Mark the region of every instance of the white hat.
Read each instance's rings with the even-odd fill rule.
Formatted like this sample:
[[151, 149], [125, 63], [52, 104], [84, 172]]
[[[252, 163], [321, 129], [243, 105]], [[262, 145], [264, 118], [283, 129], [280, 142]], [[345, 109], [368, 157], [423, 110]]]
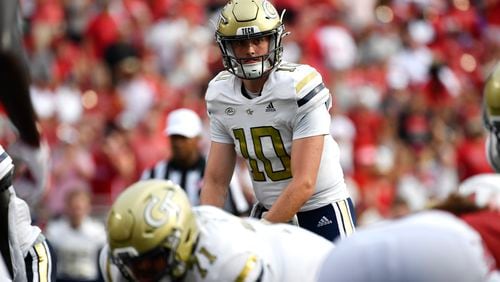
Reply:
[[169, 136], [174, 135], [180, 135], [185, 137], [192, 138], [201, 135], [202, 131], [202, 123], [200, 118], [194, 111], [187, 109], [179, 109], [171, 112], [167, 119], [167, 125], [165, 130], [165, 134]]

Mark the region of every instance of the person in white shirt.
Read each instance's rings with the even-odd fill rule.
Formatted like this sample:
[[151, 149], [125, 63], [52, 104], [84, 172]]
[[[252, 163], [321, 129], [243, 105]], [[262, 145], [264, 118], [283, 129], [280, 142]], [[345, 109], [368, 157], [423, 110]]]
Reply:
[[144, 180], [135, 183], [121, 194], [112, 206], [107, 221], [108, 245], [101, 251], [100, 262], [101, 271], [106, 281], [288, 281], [315, 281], [319, 265], [334, 246], [331, 242], [307, 230], [287, 224], [265, 224], [255, 219], [236, 217], [218, 208], [210, 206], [191, 206], [184, 190], [172, 182], [164, 180]]
[[106, 240], [106, 236], [104, 224], [90, 216], [91, 210], [91, 197], [90, 192], [83, 187], [77, 186], [68, 191], [65, 196], [65, 211], [62, 217], [48, 222], [45, 233], [52, 245], [58, 258], [57, 277], [58, 281], [97, 281], [99, 277], [98, 258], [100, 249], [105, 245]]
[[216, 39], [221, 49], [225, 70], [221, 72], [209, 83], [205, 98], [210, 121], [211, 141], [203, 187], [201, 191], [201, 203], [222, 207], [226, 197], [228, 184], [233, 173], [237, 154], [246, 159], [257, 201], [251, 216], [271, 222], [291, 222], [331, 240], [339, 237], [346, 237], [355, 231], [354, 206], [347, 190], [339, 158], [339, 147], [329, 133], [331, 118], [328, 110], [331, 106], [330, 92], [325, 86], [319, 72], [309, 65], [292, 64], [282, 61], [282, 39], [286, 34], [281, 17], [271, 3], [265, 0], [231, 1], [222, 9], [217, 27]]

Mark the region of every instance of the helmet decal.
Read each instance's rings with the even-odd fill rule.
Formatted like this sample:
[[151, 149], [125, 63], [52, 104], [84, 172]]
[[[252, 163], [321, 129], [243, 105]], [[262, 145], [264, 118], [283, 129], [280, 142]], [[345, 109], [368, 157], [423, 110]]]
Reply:
[[262, 7], [265, 14], [268, 19], [273, 19], [278, 17], [278, 14], [276, 10], [269, 1], [265, 0], [264, 2], [263, 0]]
[[168, 191], [163, 200], [158, 210], [162, 216], [161, 218], [155, 220], [153, 213], [153, 209], [158, 202], [159, 204], [159, 198], [153, 195], [148, 202], [144, 211], [144, 216], [146, 223], [153, 227], [157, 228], [165, 224], [169, 218], [170, 212], [174, 211], [177, 218], [179, 214], [179, 210], [178, 206], [174, 204], [171, 200], [173, 196], [173, 191]]
[[261, 32], [260, 31], [258, 26], [245, 26], [247, 27], [242, 27], [238, 28], [237, 32], [235, 33], [238, 35], [251, 35], [257, 33]]

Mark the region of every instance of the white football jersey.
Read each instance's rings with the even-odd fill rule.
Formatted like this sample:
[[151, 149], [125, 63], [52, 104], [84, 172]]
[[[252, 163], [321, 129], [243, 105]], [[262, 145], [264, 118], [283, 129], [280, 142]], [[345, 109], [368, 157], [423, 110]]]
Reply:
[[494, 271], [494, 260], [486, 249], [479, 234], [464, 222], [451, 214], [441, 211], [431, 210], [413, 214], [398, 220], [387, 221], [359, 229], [348, 239], [338, 241], [335, 249], [327, 257], [320, 271], [318, 282], [344, 281], [458, 281], [496, 281], [497, 275]]
[[98, 268], [95, 260], [100, 250], [106, 242], [106, 232], [103, 224], [91, 218], [85, 218], [81, 225], [78, 229], [74, 229], [70, 224], [69, 219], [61, 219], [49, 222], [46, 229], [45, 234], [53, 246], [58, 257], [57, 268], [58, 277], [70, 277], [74, 279], [90, 280], [98, 278]]
[[5, 281], [9, 282], [12, 281], [12, 280], [9, 273], [7, 269], [4, 261], [3, 256], [0, 256], [0, 281]]
[[268, 210], [291, 180], [290, 154], [293, 140], [312, 136], [325, 135], [325, 141], [314, 195], [307, 201], [300, 211], [311, 210], [348, 197], [339, 158], [339, 147], [329, 133], [331, 118], [328, 111], [331, 105], [330, 93], [323, 83], [321, 75], [312, 67], [305, 65], [282, 63], [279, 67], [271, 72], [264, 86], [260, 96], [250, 99], [242, 93], [242, 80], [226, 71], [219, 73], [209, 84], [206, 95], [207, 108], [210, 119], [211, 133], [211, 140], [218, 143], [234, 144], [236, 152], [247, 160], [256, 197]]
[[[255, 219], [237, 217], [211, 206], [199, 206], [193, 208], [200, 230], [200, 236], [194, 252], [194, 263], [186, 274], [185, 281], [215, 281], [219, 282], [230, 281], [289, 281], [293, 282], [316, 281], [319, 268], [326, 256], [334, 247], [333, 243], [316, 234], [301, 228], [286, 224], [279, 224], [267, 225]], [[108, 281], [124, 281], [116, 267], [109, 262], [107, 248], [101, 252], [100, 264], [103, 275]]]

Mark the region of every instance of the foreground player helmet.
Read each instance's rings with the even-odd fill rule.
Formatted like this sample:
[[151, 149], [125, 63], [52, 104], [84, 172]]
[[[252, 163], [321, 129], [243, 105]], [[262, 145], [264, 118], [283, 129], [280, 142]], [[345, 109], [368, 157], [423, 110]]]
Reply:
[[484, 119], [484, 124], [486, 128], [490, 133], [488, 137], [486, 147], [488, 159], [492, 167], [498, 172], [500, 172], [500, 64], [497, 64], [493, 72], [488, 78], [485, 84], [483, 97], [484, 101], [483, 115]]
[[136, 183], [129, 187], [120, 195], [112, 206], [107, 221], [107, 232], [111, 258], [126, 278], [132, 281], [161, 281], [166, 278], [174, 280], [180, 278], [185, 274], [188, 267], [188, 262], [199, 233], [198, 227], [188, 199], [184, 191], [177, 185], [170, 181], [158, 180], [144, 180]]
[[[282, 46], [282, 39], [285, 35], [282, 20], [283, 13], [280, 17], [274, 6], [269, 2], [265, 0], [230, 0], [222, 9], [217, 27], [216, 38], [222, 53], [224, 67], [230, 72], [243, 79], [256, 79], [261, 77], [279, 64], [282, 58], [283, 47]], [[259, 62], [246, 64], [242, 63], [249, 58], [237, 58], [231, 45], [232, 41], [252, 39], [258, 38], [270, 36], [270, 41], [268, 53], [260, 57]]]

